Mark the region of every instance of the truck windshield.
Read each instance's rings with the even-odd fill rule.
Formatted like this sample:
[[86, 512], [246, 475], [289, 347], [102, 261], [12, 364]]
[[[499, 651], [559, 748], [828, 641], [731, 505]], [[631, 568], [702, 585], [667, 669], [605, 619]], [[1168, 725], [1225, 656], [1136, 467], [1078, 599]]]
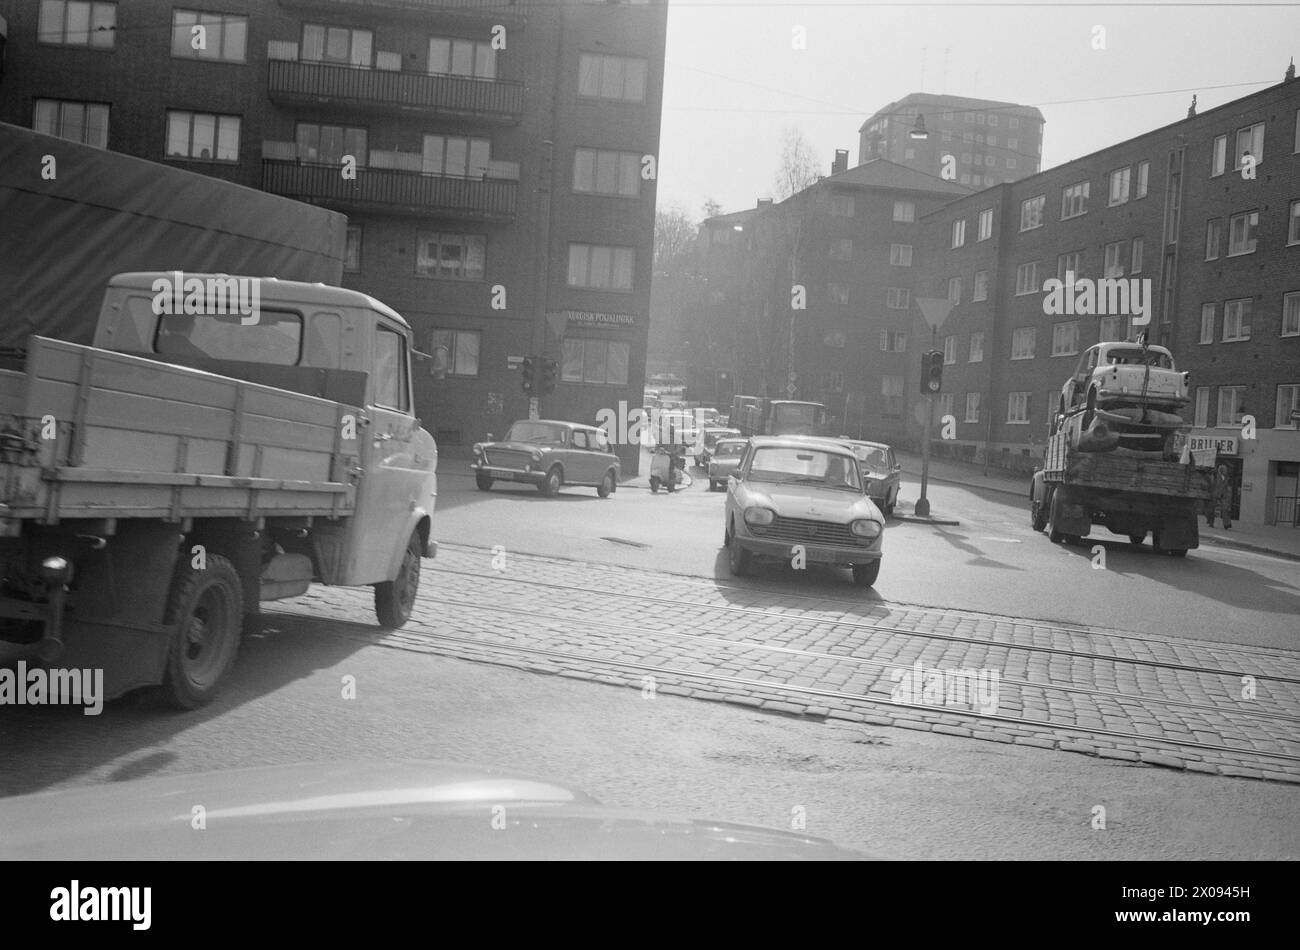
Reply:
[[504, 441], [549, 445], [564, 445], [564, 435], [566, 431], [564, 427], [529, 421], [514, 423], [507, 433]]
[[245, 325], [247, 318], [239, 314], [219, 315], [159, 315], [154, 344], [155, 353], [169, 357], [194, 357], [284, 365], [295, 365], [299, 362], [302, 333], [302, 318], [299, 314], [262, 308], [255, 324]]

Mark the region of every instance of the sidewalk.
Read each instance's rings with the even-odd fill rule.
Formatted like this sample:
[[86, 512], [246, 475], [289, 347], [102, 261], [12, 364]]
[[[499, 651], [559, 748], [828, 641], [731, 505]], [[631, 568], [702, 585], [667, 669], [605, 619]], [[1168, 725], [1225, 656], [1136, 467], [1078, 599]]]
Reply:
[[[1235, 523], [1231, 530], [1207, 527], [1203, 516], [1198, 515], [1199, 533], [1202, 544], [1211, 544], [1270, 554], [1292, 560], [1300, 561], [1300, 529], [1276, 526]], [[1006, 472], [990, 467], [988, 474], [984, 474], [982, 465], [949, 460], [931, 458], [928, 477], [933, 481], [1015, 495], [1022, 499], [1028, 512], [1029, 477]], [[920, 478], [921, 460], [919, 455], [895, 451], [905, 474], [916, 479]]]

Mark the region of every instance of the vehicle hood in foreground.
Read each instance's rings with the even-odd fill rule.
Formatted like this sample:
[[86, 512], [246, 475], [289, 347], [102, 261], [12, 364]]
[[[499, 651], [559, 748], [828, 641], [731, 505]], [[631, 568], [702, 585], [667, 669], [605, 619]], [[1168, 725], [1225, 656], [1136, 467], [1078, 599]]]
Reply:
[[289, 765], [144, 779], [0, 799], [0, 860], [401, 860], [862, 860], [871, 856], [838, 848], [822, 838], [720, 821], [688, 819], [604, 806], [585, 794], [536, 778], [448, 762], [410, 762]]

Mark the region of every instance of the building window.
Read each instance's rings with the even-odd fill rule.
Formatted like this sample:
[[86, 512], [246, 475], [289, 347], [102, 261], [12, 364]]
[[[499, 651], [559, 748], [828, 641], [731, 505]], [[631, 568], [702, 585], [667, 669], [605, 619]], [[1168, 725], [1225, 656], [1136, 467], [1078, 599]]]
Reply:
[[1045, 202], [1045, 195], [1041, 195], [1026, 200], [1021, 203], [1021, 212], [1020, 231], [1025, 231], [1037, 228], [1043, 225]]
[[1062, 202], [1061, 219], [1064, 220], [1085, 214], [1087, 210], [1086, 206], [1090, 191], [1090, 181], [1084, 181], [1065, 188], [1062, 193]]
[[1137, 167], [1137, 182], [1135, 194], [1136, 199], [1144, 198], [1148, 194], [1150, 161], [1141, 161]]
[[963, 133], [963, 138], [962, 140], [964, 144], [974, 144], [974, 136], [973, 132], [967, 131]]
[[241, 121], [239, 117], [175, 111], [168, 111], [167, 116], [167, 157], [234, 163], [238, 163]]
[[116, 15], [116, 3], [102, 2], [78, 2], [74, 0], [43, 0], [40, 7], [38, 29], [38, 38], [41, 43], [82, 46], [97, 48], [112, 48], [115, 43]]
[[1206, 303], [1202, 305], [1199, 344], [1209, 344], [1214, 342], [1214, 335], [1217, 316], [1217, 305], [1213, 303]]
[[1211, 391], [1209, 387], [1199, 387], [1195, 389], [1194, 400], [1194, 418], [1193, 425], [1197, 428], [1204, 428], [1208, 426], [1208, 415]]
[[1013, 170], [1017, 168], [1017, 159], [1008, 157], [1006, 160], [1006, 169]]
[[1067, 288], [1072, 287], [1077, 279], [1081, 277], [1082, 257], [1082, 252], [1076, 251], [1058, 256], [1058, 266], [1057, 279]]
[[1219, 257], [1222, 234], [1222, 220], [1217, 218], [1207, 220], [1206, 236], [1205, 261], [1215, 260]]
[[299, 123], [296, 128], [297, 153], [299, 161], [318, 164], [340, 164], [345, 156], [353, 156], [359, 168], [367, 165], [367, 134], [366, 129], [304, 123]]
[[1264, 130], [1264, 123], [1258, 123], [1238, 130], [1236, 137], [1236, 153], [1234, 157], [1234, 170], [1240, 170], [1243, 164], [1244, 155], [1248, 153], [1254, 158], [1256, 166], [1263, 163]]
[[892, 352], [905, 352], [907, 343], [907, 332], [887, 329], [880, 330], [880, 347], [881, 351]]
[[899, 288], [891, 287], [887, 289], [887, 309], [904, 310], [910, 308], [910, 290], [906, 288]]
[[977, 271], [974, 276], [973, 291], [972, 301], [983, 301], [987, 299], [987, 292], [988, 276], [987, 271]]
[[980, 393], [976, 392], [966, 393], [965, 408], [965, 416], [964, 421], [967, 423], [978, 423], [980, 420]]
[[1127, 261], [1125, 242], [1113, 242], [1104, 246], [1104, 257], [1103, 278], [1123, 277], [1125, 272], [1124, 265]]
[[[481, 344], [481, 333], [477, 331], [436, 329], [432, 332], [431, 351], [448, 376], [475, 377], [479, 375]], [[445, 349], [445, 356], [439, 353], [440, 348]]]
[[1018, 149], [1018, 139], [1014, 138], [1009, 138], [1007, 142], [1007, 148], [1013, 151]]
[[972, 333], [969, 339], [968, 362], [975, 363], [982, 362], [984, 354], [983, 351], [984, 335], [981, 331], [976, 333]]
[[947, 129], [941, 131], [941, 141], [946, 142], [952, 142], [952, 134], [951, 130], [945, 130]]
[[640, 156], [635, 153], [581, 148], [574, 150], [573, 190], [577, 193], [630, 197], [639, 197], [640, 167]]
[[982, 241], [991, 237], [993, 225], [993, 209], [986, 209], [979, 212], [978, 221], [978, 232], [977, 241]]
[[490, 139], [427, 134], [423, 136], [422, 174], [447, 177], [481, 179], [486, 176], [490, 162], [491, 144]]
[[343, 266], [344, 272], [360, 272], [362, 265], [362, 227], [358, 225], [348, 225], [346, 232], [346, 239]]
[[1121, 342], [1130, 338], [1131, 332], [1130, 317], [1119, 315], [1109, 315], [1101, 317], [1100, 322], [1099, 342]]
[[851, 261], [853, 258], [853, 241], [849, 238], [837, 238], [831, 239], [828, 250], [830, 259], [841, 261]]
[[944, 365], [955, 365], [957, 361], [957, 339], [956, 335], [949, 335], [944, 337], [943, 342]]
[[988, 125], [997, 127], [998, 123], [998, 116], [994, 113], [990, 113], [988, 116]]
[[644, 100], [647, 69], [647, 61], [643, 59], [584, 53], [580, 55], [579, 70], [579, 95], [587, 97], [640, 103]]
[[1216, 422], [1216, 427], [1240, 426], [1241, 418], [1244, 413], [1245, 386], [1224, 386], [1219, 388], [1218, 397], [1218, 410]]
[[951, 277], [948, 282], [948, 300], [955, 305], [961, 303], [961, 293], [962, 289], [960, 277]]
[[893, 220], [896, 222], [904, 222], [909, 223], [915, 221], [915, 204], [911, 201], [895, 201], [893, 209]]
[[1011, 359], [1016, 360], [1033, 359], [1035, 354], [1036, 328], [1032, 327], [1015, 328], [1013, 333]]
[[1253, 309], [1253, 298], [1242, 298], [1225, 301], [1222, 342], [1228, 342], [1241, 341], [1250, 339], [1251, 333], [1251, 317]]
[[971, 184], [971, 176], [967, 173], [963, 173], [960, 178], [961, 183], [965, 185]]
[[972, 154], [970, 153], [962, 153], [961, 158], [961, 162], [968, 165], [971, 164]]
[[939, 396], [938, 405], [939, 415], [942, 420], [945, 417], [953, 414], [954, 400], [954, 393], [941, 393]]
[[1254, 211], [1231, 216], [1229, 223], [1229, 240], [1228, 257], [1245, 254], [1254, 253], [1256, 249], [1256, 237], [1258, 225], [1258, 211]]
[[904, 377], [895, 375], [886, 375], [881, 377], [881, 391], [883, 406], [882, 415], [892, 417], [901, 417], [903, 410], [903, 403]]
[[1110, 172], [1109, 187], [1108, 206], [1114, 206], [1128, 202], [1130, 193], [1131, 168], [1127, 167]]
[[496, 51], [490, 43], [451, 37], [430, 37], [427, 72], [433, 74], [468, 76], [484, 79], [495, 79], [497, 75]]
[[1281, 331], [1281, 336], [1300, 336], [1300, 292], [1291, 292], [1284, 295]]
[[1300, 244], [1300, 200], [1290, 202], [1289, 214], [1288, 235], [1288, 245]]
[[1277, 397], [1274, 421], [1274, 427], [1294, 429], [1300, 427], [1295, 420], [1291, 419], [1292, 414], [1300, 410], [1300, 384], [1282, 384], [1277, 387]]
[[172, 57], [239, 63], [245, 63], [248, 17], [177, 9], [173, 11]]
[[1041, 287], [1038, 277], [1038, 262], [1034, 261], [1018, 265], [1017, 272], [1016, 296], [1040, 292]]
[[1226, 159], [1227, 139], [1227, 135], [1219, 135], [1214, 138], [1212, 152], [1212, 164], [1211, 177], [1216, 177], [1224, 174], [1226, 167]]
[[1053, 328], [1052, 356], [1061, 356], [1078, 355], [1079, 325], [1077, 321], [1063, 323], [1055, 324]]
[[965, 242], [965, 231], [966, 223], [965, 218], [952, 222], [952, 240], [951, 247], [955, 248], [963, 246]]
[[904, 244], [891, 244], [890, 255], [890, 264], [898, 266], [911, 266], [913, 249], [912, 245]]
[[43, 99], [36, 99], [34, 105], [33, 128], [38, 132], [103, 149], [107, 147], [109, 119], [109, 106], [103, 104]]
[[568, 382], [576, 382], [621, 385], [627, 384], [630, 358], [630, 343], [598, 339], [566, 338], [563, 342], [561, 380]]
[[[997, 136], [989, 134], [987, 138], [987, 144], [991, 147], [996, 147], [997, 141]], [[987, 160], [988, 164], [992, 164], [993, 159], [990, 155]]]
[[830, 201], [830, 212], [832, 216], [849, 217], [854, 216], [855, 210], [855, 203], [854, 196], [841, 194], [832, 194]]
[[1131, 264], [1130, 273], [1135, 274], [1142, 272], [1143, 260], [1144, 243], [1142, 238], [1134, 238], [1132, 242]]
[[416, 275], [425, 277], [456, 280], [480, 280], [484, 279], [486, 236], [454, 233], [428, 232], [418, 232], [417, 237]]
[[1008, 397], [1008, 403], [1007, 424], [1028, 424], [1030, 420], [1029, 413], [1030, 392], [1011, 392]]
[[850, 292], [847, 284], [840, 282], [836, 282], [832, 281], [827, 283], [827, 296], [830, 303], [837, 305], [848, 305]]
[[633, 290], [634, 249], [629, 247], [599, 246], [573, 243], [569, 245], [568, 286], [604, 290], [629, 291]]
[[303, 24], [301, 58], [305, 62], [319, 62], [343, 66], [369, 69], [373, 64], [373, 31], [315, 24]]

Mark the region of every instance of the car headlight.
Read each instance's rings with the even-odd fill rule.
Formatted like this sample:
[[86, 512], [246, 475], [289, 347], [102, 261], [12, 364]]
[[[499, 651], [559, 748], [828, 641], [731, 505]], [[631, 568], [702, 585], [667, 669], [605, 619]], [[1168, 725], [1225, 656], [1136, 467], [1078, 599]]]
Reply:
[[769, 525], [775, 520], [775, 512], [768, 508], [756, 507], [750, 507], [745, 510], [744, 515], [744, 519], [747, 524], [759, 526]]
[[534, 450], [531, 457], [533, 462], [540, 462], [543, 456], [540, 451]]
[[873, 539], [879, 536], [882, 531], [882, 525], [874, 520], [866, 519], [860, 519], [852, 522], [850, 526], [851, 532], [856, 536], [869, 539]]
[[481, 456], [483, 453], [483, 448], [482, 444], [477, 443], [472, 446], [472, 451], [475, 456]]

